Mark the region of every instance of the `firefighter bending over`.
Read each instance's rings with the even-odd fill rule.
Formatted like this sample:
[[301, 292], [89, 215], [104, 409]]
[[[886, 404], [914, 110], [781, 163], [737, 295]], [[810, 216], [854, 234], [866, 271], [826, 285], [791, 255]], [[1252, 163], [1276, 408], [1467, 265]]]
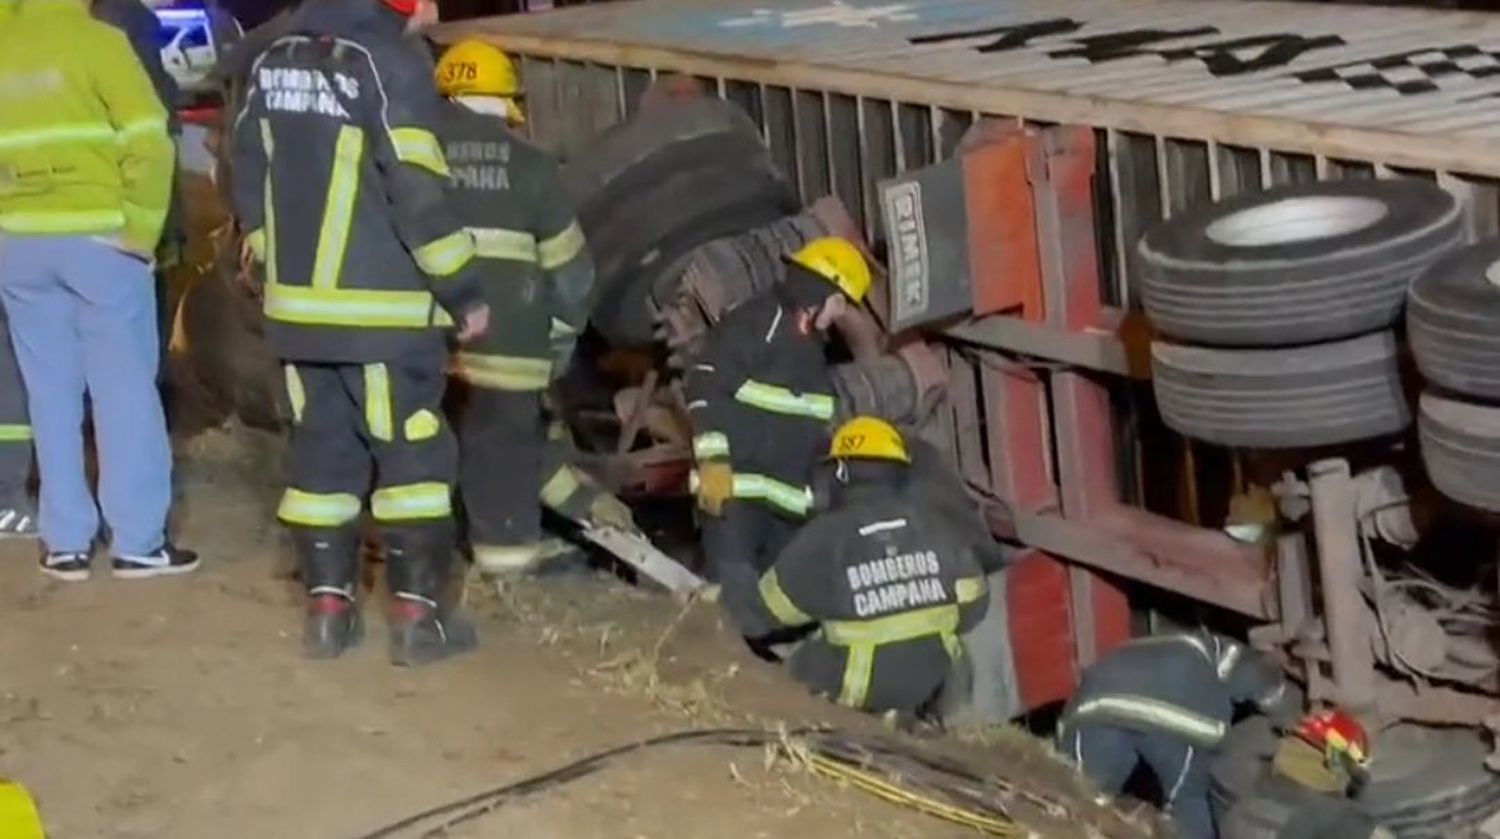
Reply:
[[1058, 749], [1106, 794], [1119, 794], [1138, 763], [1143, 761], [1154, 774], [1163, 793], [1163, 806], [1186, 839], [1215, 839], [1209, 800], [1209, 761], [1226, 733], [1237, 705], [1251, 703], [1272, 716], [1284, 714], [1296, 704], [1279, 670], [1269, 661], [1235, 641], [1201, 631], [1137, 639], [1114, 650], [1084, 673], [1078, 692], [1066, 706], [1058, 731]]
[[575, 471], [550, 459], [543, 399], [551, 381], [564, 370], [572, 354], [572, 338], [585, 324], [595, 271], [582, 232], [564, 192], [556, 162], [509, 128], [524, 121], [514, 65], [504, 53], [485, 42], [470, 40], [453, 45], [440, 59], [436, 72], [437, 87], [450, 100], [441, 135], [455, 179], [454, 210], [475, 238], [484, 296], [496, 318], [490, 333], [456, 353], [451, 372], [468, 385], [458, 425], [463, 454], [460, 485], [476, 565], [489, 578], [529, 570], [543, 558], [541, 506], [562, 507], [579, 488]]
[[1219, 828], [1222, 839], [1394, 839], [1393, 834], [1373, 821], [1350, 800], [1351, 792], [1366, 780], [1371, 755], [1367, 733], [1353, 717], [1338, 708], [1312, 712], [1280, 740], [1268, 770], [1230, 808]]
[[257, 58], [250, 74], [252, 86], [234, 127], [235, 209], [248, 234], [247, 242], [265, 267], [264, 304], [271, 344], [285, 363], [286, 390], [292, 413], [291, 481], [277, 514], [291, 527], [309, 597], [303, 641], [308, 656], [336, 657], [360, 638], [356, 591], [363, 496], [375, 477], [369, 508], [383, 536], [391, 592], [391, 660], [400, 666], [425, 663], [475, 646], [474, 628], [454, 613], [447, 577], [455, 546], [450, 500], [457, 469], [456, 443], [442, 416], [447, 350], [443, 327], [458, 321], [460, 341], [483, 334], [489, 318], [474, 269], [475, 240], [448, 211], [445, 192], [451, 172], [434, 132], [444, 106], [430, 85], [430, 61], [403, 31], [437, 16], [432, 0], [322, 0], [301, 7], [290, 31]]
[[964, 660], [961, 635], [980, 621], [988, 604], [984, 573], [977, 555], [988, 546], [970, 544], [942, 509], [930, 503], [911, 482], [910, 457], [900, 433], [884, 420], [858, 416], [837, 429], [828, 455], [836, 468], [830, 510], [820, 514], [797, 534], [743, 603], [730, 603], [750, 636], [762, 636], [784, 629], [815, 626], [820, 630], [800, 646], [791, 657], [792, 675], [815, 692], [857, 709], [917, 716], [932, 708], [951, 671]]
[[701, 356], [686, 379], [687, 406], [694, 426], [695, 483], [698, 505], [705, 514], [703, 537], [709, 572], [723, 587], [727, 600], [734, 601], [736, 590], [752, 589], [808, 515], [812, 502], [811, 475], [828, 443], [828, 425], [834, 414], [834, 397], [825, 353], [826, 333], [849, 305], [861, 303], [871, 284], [871, 271], [859, 251], [846, 240], [829, 237], [813, 240], [790, 257], [785, 281], [730, 311], [708, 335]]

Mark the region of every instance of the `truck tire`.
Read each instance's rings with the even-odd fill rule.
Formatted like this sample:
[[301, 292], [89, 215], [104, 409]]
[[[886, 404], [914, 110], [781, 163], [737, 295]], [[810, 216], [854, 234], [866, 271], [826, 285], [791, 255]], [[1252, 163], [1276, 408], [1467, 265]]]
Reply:
[[1280, 347], [1341, 339], [1386, 328], [1398, 320], [1408, 284], [1427, 267], [1463, 243], [1461, 207], [1451, 194], [1425, 181], [1401, 179], [1324, 182], [1289, 186], [1240, 196], [1189, 212], [1151, 228], [1138, 243], [1143, 307], [1160, 334], [1188, 342], [1235, 347]]
[[[1356, 801], [1363, 810], [1402, 839], [1448, 839], [1459, 836], [1500, 809], [1500, 776], [1486, 770], [1483, 762], [1488, 750], [1478, 731], [1460, 728], [1431, 728], [1406, 724], [1387, 729], [1376, 738], [1371, 779]], [[1265, 717], [1253, 717], [1232, 728], [1212, 766], [1211, 800], [1220, 817], [1267, 767], [1276, 743], [1276, 735]]]
[[1273, 449], [1310, 447], [1348, 442], [1396, 433], [1407, 427], [1411, 417], [1402, 389], [1395, 335], [1382, 332], [1345, 341], [1305, 347], [1264, 350], [1230, 350], [1152, 343], [1152, 368], [1157, 405], [1167, 426], [1187, 437], [1227, 446]]
[[1420, 399], [1418, 424], [1422, 458], [1429, 477], [1435, 487], [1447, 497], [1479, 509], [1500, 512], [1500, 408], [1464, 402], [1427, 392]]
[[1408, 293], [1407, 326], [1409, 343], [1420, 371], [1431, 382], [1456, 393], [1500, 400], [1500, 241], [1487, 241], [1445, 256], [1415, 280]]
[[689, 253], [705, 242], [768, 224], [797, 210], [795, 191], [773, 162], [753, 122], [735, 104], [704, 98], [666, 103], [607, 130], [564, 168], [565, 187], [579, 207], [578, 215], [597, 268], [597, 288], [592, 322], [615, 347], [632, 347], [652, 344], [656, 314], [651, 298], [670, 299]]

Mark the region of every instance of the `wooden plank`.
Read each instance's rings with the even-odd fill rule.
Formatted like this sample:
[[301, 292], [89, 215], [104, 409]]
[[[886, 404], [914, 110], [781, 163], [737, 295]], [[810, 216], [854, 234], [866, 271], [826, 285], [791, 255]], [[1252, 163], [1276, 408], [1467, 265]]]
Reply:
[[827, 153], [828, 133], [823, 104], [823, 94], [815, 90], [798, 90], [794, 92], [794, 118], [796, 143], [797, 179], [799, 193], [806, 203], [831, 193], [831, 175]]
[[866, 224], [862, 154], [859, 132], [859, 105], [855, 98], [839, 95], [830, 95], [825, 99], [826, 130], [829, 163], [832, 169], [833, 192], [863, 228]]

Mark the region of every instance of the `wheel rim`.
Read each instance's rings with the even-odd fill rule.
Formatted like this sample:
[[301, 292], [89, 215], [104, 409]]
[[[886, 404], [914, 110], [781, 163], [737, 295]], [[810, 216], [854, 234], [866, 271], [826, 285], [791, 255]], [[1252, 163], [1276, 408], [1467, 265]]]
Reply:
[[1351, 196], [1321, 196], [1289, 198], [1239, 211], [1214, 222], [1205, 229], [1208, 238], [1221, 245], [1252, 248], [1305, 242], [1342, 236], [1367, 228], [1384, 218], [1389, 213], [1385, 203], [1375, 199]]

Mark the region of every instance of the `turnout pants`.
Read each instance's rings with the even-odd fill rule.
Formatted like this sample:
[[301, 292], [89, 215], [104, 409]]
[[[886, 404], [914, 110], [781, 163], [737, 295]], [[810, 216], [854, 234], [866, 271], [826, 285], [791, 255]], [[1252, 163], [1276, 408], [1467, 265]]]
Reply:
[[4, 308], [0, 305], [0, 513], [8, 509], [27, 509], [27, 481], [29, 477], [32, 458], [32, 431], [28, 416], [25, 388], [9, 332], [9, 327]]
[[1101, 723], [1068, 721], [1062, 726], [1059, 736], [1059, 751], [1073, 760], [1081, 772], [1102, 791], [1113, 795], [1121, 791], [1139, 762], [1144, 761], [1156, 778], [1163, 795], [1162, 808], [1171, 817], [1184, 839], [1215, 839], [1216, 834], [1209, 801], [1211, 753], [1195, 747], [1183, 738], [1166, 733], [1147, 733]]
[[795, 535], [801, 524], [780, 514], [764, 503], [753, 500], [731, 499], [725, 503], [722, 517], [703, 515], [701, 521], [707, 576], [720, 584], [723, 592], [722, 600], [736, 624], [743, 628], [754, 625], [754, 620], [747, 615], [737, 614], [739, 605], [758, 601], [757, 591], [761, 575], [772, 567], [781, 551]]
[[[172, 459], [156, 377], [159, 363], [154, 280], [149, 265], [87, 236], [5, 235], [0, 243], [0, 289], [9, 318], [9, 329], [26, 389], [40, 475], [40, 530], [49, 551], [88, 552], [99, 531], [99, 507], [111, 530], [115, 554], [143, 555], [162, 547], [172, 492]], [[85, 470], [84, 445], [85, 393], [91, 400], [100, 467], [99, 503], [96, 507]]]
[[[462, 458], [460, 487], [469, 529], [469, 540], [480, 568], [499, 570], [510, 564], [524, 565], [529, 557], [520, 554], [533, 549], [541, 539], [541, 506], [538, 501], [544, 490], [544, 468], [548, 444], [540, 391], [514, 391], [472, 386], [458, 424]], [[571, 479], [571, 470], [555, 473]], [[571, 492], [572, 486], [556, 488]]]
[[278, 511], [279, 518], [293, 528], [336, 529], [353, 526], [363, 510], [363, 498], [369, 493], [371, 513], [390, 545], [391, 536], [451, 523], [451, 496], [456, 470], [457, 452], [454, 438], [442, 418], [441, 405], [446, 380], [440, 360], [428, 365], [391, 363], [351, 364], [292, 363], [284, 366], [287, 395], [293, 416], [290, 481]]

